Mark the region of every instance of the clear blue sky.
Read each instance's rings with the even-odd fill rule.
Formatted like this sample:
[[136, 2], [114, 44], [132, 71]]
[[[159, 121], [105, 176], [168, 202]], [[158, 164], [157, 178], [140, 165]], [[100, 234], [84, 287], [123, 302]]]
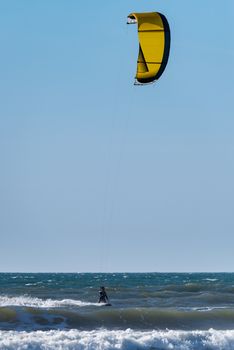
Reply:
[[[234, 115], [233, 111], [234, 91], [234, 0], [97, 0], [44, 0], [36, 1], [0, 0], [0, 96], [0, 228], [1, 242], [0, 271], [226, 271], [234, 271]], [[126, 18], [130, 12], [160, 11], [167, 16], [171, 28], [172, 42], [170, 58], [165, 73], [155, 85], [137, 87], [133, 86], [138, 48], [136, 26], [126, 26]]]

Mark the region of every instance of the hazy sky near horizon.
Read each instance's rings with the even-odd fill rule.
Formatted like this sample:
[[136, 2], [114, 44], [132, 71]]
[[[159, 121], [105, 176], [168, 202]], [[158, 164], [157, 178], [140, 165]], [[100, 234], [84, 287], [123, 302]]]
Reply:
[[[65, 272], [130, 271], [234, 271], [234, 115], [233, 111], [234, 91], [234, 0], [105, 0], [94, 1], [84, 0], [46, 0], [36, 1], [0, 0], [0, 41], [1, 45], [0, 66], [0, 163], [0, 228], [1, 242], [0, 271]], [[170, 58], [165, 73], [156, 84], [143, 87], [133, 86], [138, 50], [137, 27], [126, 25], [127, 15], [132, 12], [142, 12], [161, 11], [169, 21], [172, 37]]]

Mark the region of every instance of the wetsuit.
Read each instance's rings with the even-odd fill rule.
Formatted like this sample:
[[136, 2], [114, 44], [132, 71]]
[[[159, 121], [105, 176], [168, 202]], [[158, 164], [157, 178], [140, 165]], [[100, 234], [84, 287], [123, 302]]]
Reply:
[[108, 301], [108, 297], [105, 291], [106, 290], [100, 290], [99, 293], [99, 303], [107, 303]]

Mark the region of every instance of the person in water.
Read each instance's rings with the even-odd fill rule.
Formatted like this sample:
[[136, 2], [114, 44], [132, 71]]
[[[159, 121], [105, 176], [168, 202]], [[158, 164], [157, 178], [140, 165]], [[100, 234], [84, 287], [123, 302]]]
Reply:
[[100, 287], [99, 296], [99, 303], [109, 303], [109, 299], [105, 290], [105, 287]]

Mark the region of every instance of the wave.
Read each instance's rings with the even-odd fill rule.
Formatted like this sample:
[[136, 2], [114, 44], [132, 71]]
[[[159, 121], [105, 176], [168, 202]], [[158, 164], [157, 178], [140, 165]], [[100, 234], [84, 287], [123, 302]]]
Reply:
[[234, 346], [234, 330], [227, 330], [223, 331], [211, 329], [207, 331], [174, 331], [170, 330], [166, 331], [157, 331], [145, 332], [128, 329], [124, 331], [110, 331], [103, 329], [89, 332], [73, 330], [65, 331], [44, 331], [27, 332], [5, 331], [0, 331], [0, 349], [9, 350], [23, 350], [27, 349], [34, 350], [53, 350], [57, 349], [70, 350], [151, 350], [206, 350], [233, 350]]
[[234, 329], [234, 309], [214, 309], [182, 310], [170, 309], [140, 308], [122, 309], [101, 307], [97, 309], [71, 308], [55, 308], [48, 309], [28, 307], [0, 307], [0, 329], [9, 330], [44, 330], [69, 329], [90, 330], [97, 329], [102, 327], [108, 329], [125, 329], [129, 328], [137, 330], [167, 329], [182, 330], [190, 330], [195, 329], [206, 330], [211, 327], [221, 329]]
[[180, 285], [176, 284], [171, 284], [167, 285], [160, 289], [160, 291], [176, 293], [188, 293], [192, 294], [193, 293], [197, 293], [207, 291], [212, 291], [214, 287], [215, 284], [212, 284], [212, 288], [210, 284], [204, 283], [197, 283], [187, 282], [185, 283]]
[[202, 280], [212, 282], [218, 281], [218, 279], [216, 278], [206, 278]]
[[55, 308], [67, 306], [75, 306], [79, 307], [92, 306], [100, 306], [100, 304], [98, 303], [85, 302], [83, 301], [71, 299], [56, 300], [50, 299], [44, 299], [27, 296], [26, 295], [24, 296], [14, 297], [4, 296], [0, 296], [0, 307], [11, 306], [20, 306], [40, 308]]

